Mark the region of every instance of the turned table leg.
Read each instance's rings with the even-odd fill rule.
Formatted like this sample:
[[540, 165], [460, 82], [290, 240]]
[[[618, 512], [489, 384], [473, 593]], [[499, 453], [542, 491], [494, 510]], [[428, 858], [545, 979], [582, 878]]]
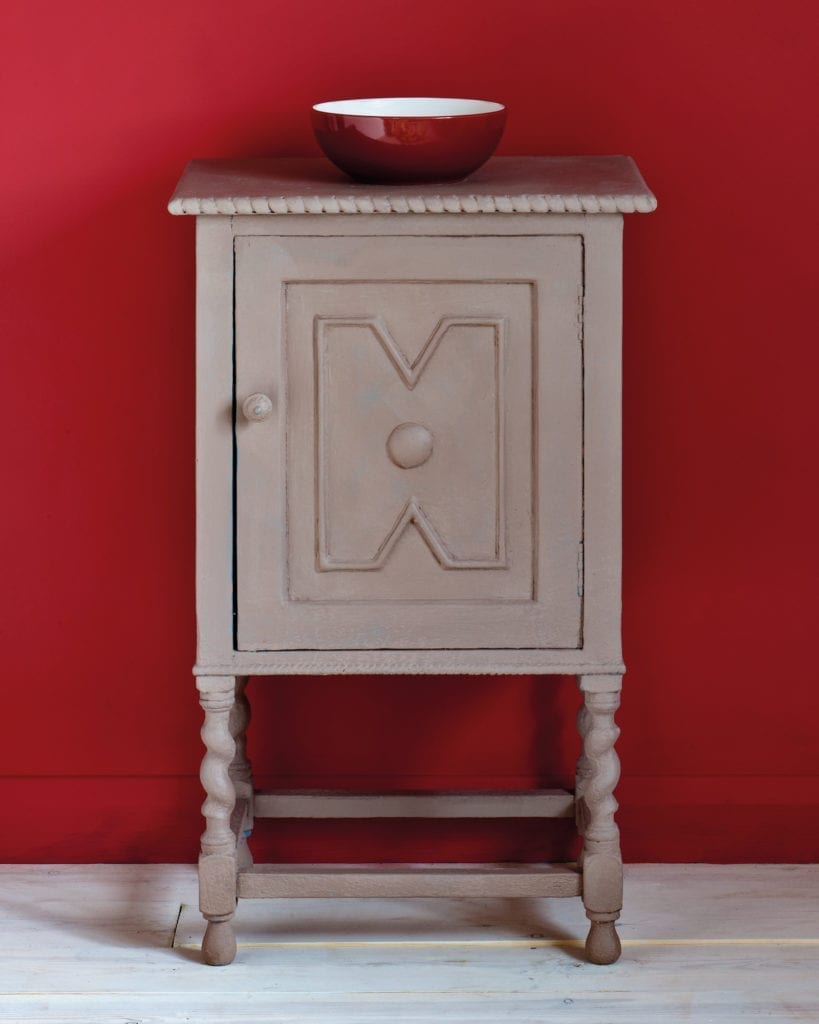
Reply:
[[235, 695], [229, 718], [229, 728], [235, 744], [235, 752], [229, 767], [229, 773], [234, 785], [236, 797], [251, 798], [253, 790], [251, 765], [246, 752], [246, 733], [250, 718], [250, 705], [245, 693], [248, 677], [240, 676], [235, 679]]
[[621, 677], [617, 675], [579, 676], [579, 683], [585, 702], [577, 721], [582, 739], [582, 752], [578, 765], [578, 824], [583, 840], [582, 864], [584, 905], [591, 924], [586, 943], [586, 955], [590, 963], [609, 964], [619, 959], [621, 948], [615, 925], [622, 906], [622, 863], [615, 814], [618, 805], [613, 793], [621, 771], [614, 745], [620, 732], [613, 719], [620, 702]]
[[[590, 762], [585, 750], [586, 738], [591, 727], [591, 717], [584, 701], [578, 711], [576, 723], [581, 742], [581, 752], [576, 764], [575, 781], [575, 815], [577, 832], [582, 841], [586, 833], [587, 817], [586, 808], [583, 798], [586, 784], [590, 771]], [[582, 869], [585, 847], [585, 843], [581, 842], [581, 847], [577, 859], [578, 867]]]
[[230, 727], [231, 712], [234, 706], [236, 683], [234, 677], [199, 677], [196, 682], [205, 716], [201, 734], [206, 749], [199, 774], [207, 796], [201, 808], [207, 825], [201, 839], [199, 870], [200, 909], [208, 922], [202, 945], [203, 961], [212, 965], [229, 964], [235, 958], [236, 946], [232, 923], [236, 904], [236, 838], [231, 826], [231, 816], [235, 802], [235, 790], [229, 769], [234, 759], [236, 746]]
[[235, 683], [235, 700], [230, 713], [229, 726], [235, 745], [235, 753], [229, 768], [229, 772], [237, 799], [246, 801], [244, 820], [237, 823], [239, 831], [237, 838], [237, 866], [241, 869], [248, 868], [253, 864], [247, 840], [253, 825], [253, 790], [252, 767], [246, 752], [246, 735], [251, 713], [249, 702], [245, 693], [248, 677], [238, 676]]

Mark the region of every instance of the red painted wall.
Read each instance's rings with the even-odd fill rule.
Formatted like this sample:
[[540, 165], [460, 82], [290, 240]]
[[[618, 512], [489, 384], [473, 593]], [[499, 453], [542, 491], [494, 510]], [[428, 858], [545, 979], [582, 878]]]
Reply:
[[[316, 153], [306, 113], [315, 100], [360, 95], [463, 95], [505, 100], [511, 113], [501, 153], [632, 153], [661, 200], [657, 214], [627, 218], [625, 247], [625, 649], [629, 670], [621, 723], [623, 848], [628, 859], [802, 861], [819, 856], [816, 634], [817, 502], [815, 259], [817, 168], [810, 98], [813, 87], [812, 3], [711, 0], [676, 4], [637, 0], [522, 0], [501, 7], [436, 0], [292, 4], [81, 0], [66, 5], [33, 0], [3, 8], [2, 41], [2, 381], [2, 702], [0, 860], [193, 860], [198, 834], [199, 713], [189, 672], [193, 657], [193, 221], [168, 217], [164, 203], [189, 156]], [[262, 776], [286, 785], [524, 786], [565, 780], [575, 755], [573, 686], [569, 680], [365, 678], [258, 682], [252, 747]], [[370, 826], [281, 827], [262, 841], [270, 858], [538, 857], [566, 844], [565, 835], [489, 824]]]

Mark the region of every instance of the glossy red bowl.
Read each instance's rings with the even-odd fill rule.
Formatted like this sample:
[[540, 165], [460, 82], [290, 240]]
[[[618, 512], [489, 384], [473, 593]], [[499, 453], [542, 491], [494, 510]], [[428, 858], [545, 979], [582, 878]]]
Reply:
[[486, 162], [497, 146], [504, 130], [506, 110], [503, 104], [480, 100], [414, 97], [345, 100], [319, 103], [312, 108], [312, 122], [317, 141], [328, 158], [345, 173], [360, 181], [385, 183], [442, 182], [463, 179]]

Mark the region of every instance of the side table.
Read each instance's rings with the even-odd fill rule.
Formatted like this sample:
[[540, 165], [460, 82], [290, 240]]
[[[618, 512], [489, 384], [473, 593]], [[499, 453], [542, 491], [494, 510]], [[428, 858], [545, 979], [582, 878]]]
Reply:
[[[621, 215], [654, 210], [656, 203], [630, 157], [497, 158], [460, 184], [381, 187], [347, 182], [326, 160], [194, 160], [185, 171], [168, 209], [197, 217], [197, 684], [204, 713], [202, 780], [207, 795], [200, 861], [200, 906], [208, 922], [202, 953], [207, 964], [229, 964], [236, 949], [232, 923], [238, 897], [581, 896], [591, 925], [585, 948], [592, 963], [612, 963], [621, 951], [614, 924], [621, 910], [622, 868], [613, 792], [619, 775], [615, 719], [624, 669], [620, 643]], [[245, 750], [247, 677], [301, 674], [438, 673], [576, 675], [584, 696], [577, 723], [582, 741], [574, 791], [379, 794], [255, 791]], [[256, 817], [554, 817], [575, 815], [584, 850], [577, 864], [253, 865], [246, 843]]]

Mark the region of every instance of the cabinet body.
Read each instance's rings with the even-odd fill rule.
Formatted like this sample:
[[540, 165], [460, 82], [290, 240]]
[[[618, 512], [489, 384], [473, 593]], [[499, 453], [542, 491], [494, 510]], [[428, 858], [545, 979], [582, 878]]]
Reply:
[[[203, 909], [211, 923], [206, 960], [226, 963], [224, 928], [232, 915], [229, 895], [283, 895], [282, 884], [243, 880], [243, 841], [256, 806], [276, 816], [287, 802], [255, 793], [244, 751], [247, 677], [305, 673], [575, 673], [586, 696], [579, 723], [584, 742], [576, 794], [566, 794], [586, 841], [585, 866], [557, 884], [538, 870], [513, 886], [515, 896], [584, 893], [599, 958], [612, 960], [613, 921], [619, 911], [619, 851], [611, 792], [617, 779], [613, 716], [623, 671], [620, 642], [621, 213], [653, 209], [654, 200], [628, 158], [500, 158], [444, 195], [438, 186], [417, 186], [417, 194], [344, 183], [321, 161], [200, 162], [187, 168], [170, 210], [197, 215], [197, 672], [206, 719]], [[482, 807], [506, 817], [517, 798], [490, 794]], [[543, 797], [537, 805], [544, 817], [565, 813], [566, 800]], [[384, 894], [430, 894], [428, 889], [381, 881]], [[324, 796], [325, 814], [349, 809], [349, 801]], [[294, 895], [325, 894], [316, 878], [296, 891]], [[410, 814], [406, 800], [390, 813]]]
[[[198, 218], [198, 673], [206, 674], [389, 672], [622, 672], [619, 632], [620, 544], [620, 215], [377, 216], [362, 218]], [[415, 425], [432, 449], [420, 464], [405, 467], [389, 454], [390, 437]], [[273, 412], [262, 422], [245, 419], [241, 403], [256, 392], [270, 397]]]

